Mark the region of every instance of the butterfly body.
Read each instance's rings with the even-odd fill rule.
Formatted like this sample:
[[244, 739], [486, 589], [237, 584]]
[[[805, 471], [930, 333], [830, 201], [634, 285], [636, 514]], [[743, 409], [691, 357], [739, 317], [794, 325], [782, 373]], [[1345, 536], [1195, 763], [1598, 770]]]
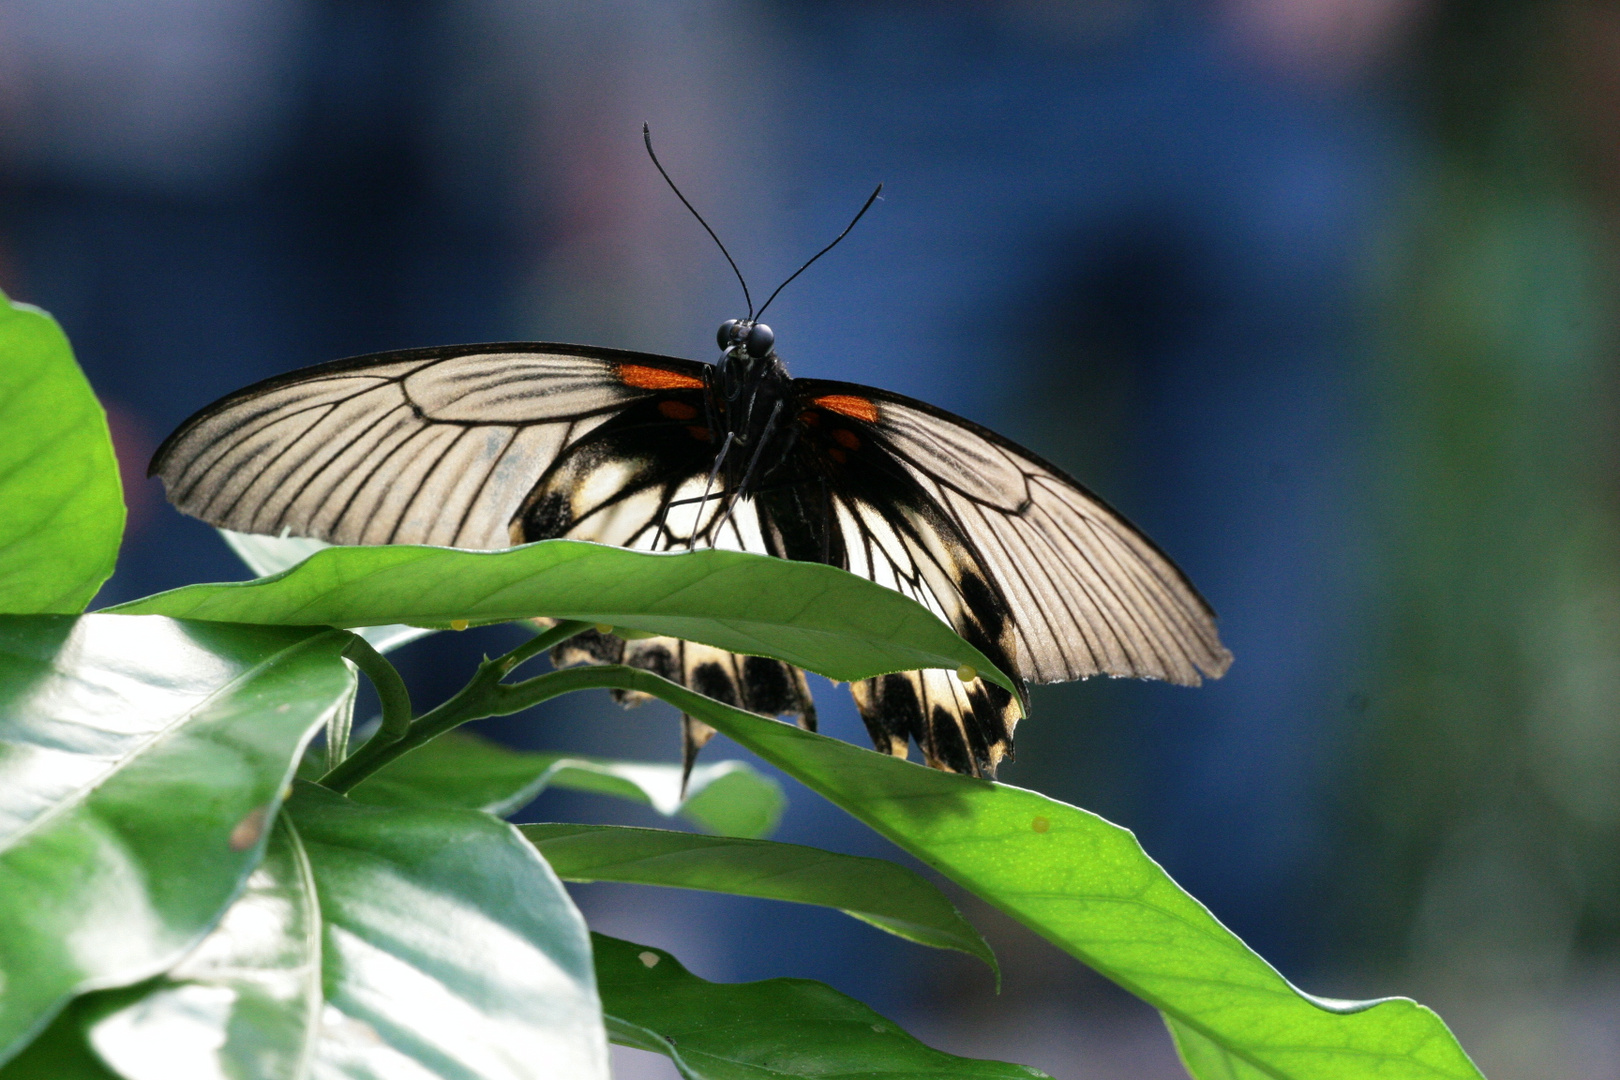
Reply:
[[[1033, 683], [1109, 674], [1194, 684], [1228, 666], [1208, 608], [1175, 566], [1129, 523], [1061, 471], [995, 433], [919, 401], [867, 386], [791, 377], [762, 324], [734, 321], [721, 327], [718, 364], [585, 346], [520, 343], [409, 350], [320, 365], [249, 387], [198, 412], [165, 441], [150, 466], [180, 509], [218, 526], [246, 532], [307, 536], [339, 543], [423, 543], [483, 549], [564, 537], [656, 551], [722, 547], [835, 565], [902, 592], [929, 607], [1001, 669]], [[966, 671], [893, 673], [851, 687], [876, 748], [903, 756], [914, 741], [929, 765], [984, 775], [1009, 753], [1023, 701]], [[670, 639], [629, 640], [590, 632], [558, 648], [555, 660], [633, 663], [737, 706], [815, 724], [804, 673], [779, 662]], [[688, 762], [710, 733], [688, 719], [685, 741]]]

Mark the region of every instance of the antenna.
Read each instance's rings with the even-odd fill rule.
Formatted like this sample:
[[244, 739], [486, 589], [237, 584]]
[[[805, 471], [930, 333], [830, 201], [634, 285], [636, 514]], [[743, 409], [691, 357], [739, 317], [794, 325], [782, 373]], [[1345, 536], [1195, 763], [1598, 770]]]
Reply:
[[660, 162], [653, 149], [650, 136], [650, 126], [644, 122], [644, 142], [650, 158], [671, 189], [708, 233], [720, 249], [733, 270], [743, 290], [749, 310], [748, 321], [753, 321], [754, 317], [753, 305], [747, 284], [733, 259], [714, 231], [680, 191]]
[[881, 194], [884, 185], [880, 183], [847, 227], [830, 243], [813, 256], [778, 287], [761, 307], [757, 316], [750, 315], [752, 319], [762, 318], [765, 310], [781, 291], [793, 280], [845, 238]]

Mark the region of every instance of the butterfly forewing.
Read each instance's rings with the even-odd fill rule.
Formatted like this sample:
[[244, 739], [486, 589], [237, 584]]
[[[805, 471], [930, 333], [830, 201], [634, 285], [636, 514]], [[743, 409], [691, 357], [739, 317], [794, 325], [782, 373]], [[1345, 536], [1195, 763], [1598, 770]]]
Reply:
[[178, 508], [209, 523], [243, 532], [299, 535], [340, 543], [421, 543], [476, 548], [509, 547], [512, 515], [561, 450], [635, 403], [659, 393], [658, 383], [700, 384], [707, 365], [685, 360], [565, 345], [497, 344], [414, 350], [324, 364], [256, 384], [191, 417], [159, 450], [152, 465]]
[[[837, 422], [882, 449], [882, 458], [870, 458], [878, 474], [898, 463], [922, 491], [924, 504], [952, 527], [934, 548], [952, 560], [972, 563], [1004, 609], [1015, 632], [1015, 673], [1037, 683], [1072, 680], [1100, 674], [1158, 679], [1189, 685], [1225, 672], [1231, 656], [1220, 644], [1210, 609], [1177, 568], [1130, 523], [1066, 474], [1015, 444], [975, 424], [918, 401], [868, 387], [815, 380], [795, 380], [802, 399], [838, 403]], [[850, 466], [865, 470], [869, 459], [860, 446], [845, 452]], [[940, 525], [923, 521], [918, 527], [919, 538]]]

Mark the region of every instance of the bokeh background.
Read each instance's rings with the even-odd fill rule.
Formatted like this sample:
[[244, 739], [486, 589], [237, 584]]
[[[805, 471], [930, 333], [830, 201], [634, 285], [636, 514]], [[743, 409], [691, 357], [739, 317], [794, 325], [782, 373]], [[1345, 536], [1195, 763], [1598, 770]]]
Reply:
[[[1616, 213], [1620, 208], [1620, 6], [1595, 0], [841, 0], [577, 2], [527, 0], [0, 0], [0, 287], [59, 316], [111, 415], [131, 505], [129, 541], [104, 602], [245, 573], [210, 530], [169, 510], [143, 465], [160, 438], [194, 409], [245, 383], [315, 361], [388, 348], [478, 340], [561, 339], [710, 359], [715, 325], [743, 312], [729, 269], [642, 156], [640, 124], [650, 121], [668, 167], [764, 290], [837, 232], [879, 179], [886, 195], [841, 248], [783, 294], [770, 317], [795, 372], [882, 384], [987, 422], [1069, 468], [1148, 530], [1210, 597], [1237, 662], [1227, 678], [1199, 690], [1100, 682], [1041, 689], [1004, 778], [1082, 804], [1136, 830], [1150, 854], [1300, 986], [1326, 996], [1414, 995], [1440, 1009], [1492, 1080], [1620, 1078], [1620, 464], [1616, 436]], [[1181, 1075], [1153, 1012], [966, 897], [1008, 970], [1002, 995], [971, 962], [920, 950], [832, 912], [595, 885], [575, 893], [599, 929], [670, 949], [707, 978], [817, 977], [865, 1000], [946, 1050], [1021, 1061], [1073, 1080]], [[674, 715], [577, 700], [484, 731], [516, 743], [673, 761]], [[420, 697], [449, 694], [499, 632], [431, 637], [400, 654]], [[872, 855], [893, 851], [791, 783], [783, 838]], [[527, 816], [652, 822], [607, 800], [547, 795]], [[817, 684], [827, 731], [865, 741], [845, 693]], [[672, 1077], [662, 1058], [616, 1050], [620, 1077]]]

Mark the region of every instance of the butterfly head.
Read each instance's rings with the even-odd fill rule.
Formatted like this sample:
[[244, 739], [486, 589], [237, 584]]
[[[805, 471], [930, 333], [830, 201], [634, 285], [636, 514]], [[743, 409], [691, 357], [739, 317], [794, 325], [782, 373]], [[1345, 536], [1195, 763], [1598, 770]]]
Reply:
[[732, 319], [722, 323], [717, 334], [717, 341], [720, 348], [728, 354], [740, 348], [752, 359], [761, 359], [771, 354], [774, 344], [774, 333], [768, 325], [757, 322]]

